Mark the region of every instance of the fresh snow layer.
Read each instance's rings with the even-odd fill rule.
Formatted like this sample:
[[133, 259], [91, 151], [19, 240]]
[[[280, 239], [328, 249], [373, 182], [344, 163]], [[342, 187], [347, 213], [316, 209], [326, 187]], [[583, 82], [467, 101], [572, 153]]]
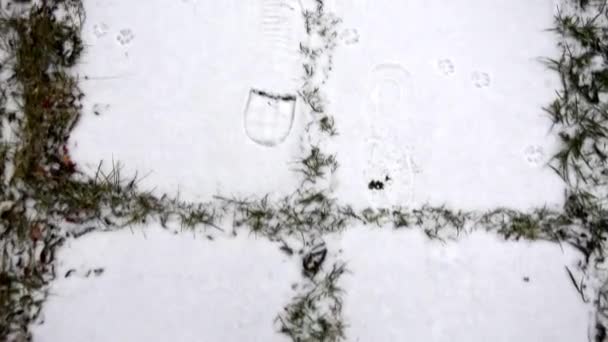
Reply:
[[[84, 104], [85, 116], [72, 135], [74, 157], [78, 164], [94, 171], [102, 159], [109, 168], [113, 161], [122, 163], [125, 167], [124, 174], [145, 176], [141, 186], [172, 194], [179, 192], [183, 199], [206, 200], [213, 194], [263, 194], [272, 192], [287, 193], [293, 191], [299, 183], [293, 172], [295, 158], [300, 155], [300, 137], [302, 114], [293, 115], [292, 111], [302, 111], [299, 104], [285, 106], [269, 101], [266, 112], [261, 112], [260, 102], [250, 98], [251, 88], [273, 93], [296, 95], [301, 67], [295, 51], [300, 47], [297, 29], [304, 30], [299, 11], [278, 5], [276, 0], [244, 1], [238, 0], [204, 1], [156, 0], [140, 1], [85, 0], [87, 19], [82, 31], [88, 49], [78, 70], [86, 98]], [[272, 148], [248, 138], [247, 123], [255, 138], [264, 141], [274, 138], [278, 144]]]
[[[300, 279], [299, 267], [272, 243], [241, 234], [235, 238], [208, 241], [204, 235], [196, 236], [186, 233], [175, 235], [154, 226], [141, 230], [90, 234], [61, 248], [58, 258], [57, 278], [53, 283], [43, 311], [44, 324], [32, 326], [35, 341], [93, 342], [105, 341], [286, 341], [274, 328], [274, 319], [293, 295], [291, 285]], [[93, 271], [87, 278], [87, 271], [103, 267], [103, 273], [96, 277]], [[63, 277], [72, 269], [70, 277]]]
[[339, 244], [343, 247], [343, 257], [353, 274], [345, 277], [342, 283], [345, 290], [345, 314], [348, 325], [348, 341], [426, 341], [447, 342], [456, 341], [479, 342], [485, 341], [556, 342], [587, 341], [590, 307], [585, 304], [569, 279], [565, 265], [578, 275], [574, 266], [581, 257], [571, 247], [542, 242], [505, 242], [488, 233], [477, 232], [456, 242], [443, 243], [429, 240], [419, 231], [361, 230], [346, 231]]
[[[403, 1], [381, 0], [341, 0], [334, 3], [335, 11], [343, 18], [342, 43], [334, 58], [334, 71], [329, 82], [331, 113], [336, 115], [340, 134], [337, 138], [338, 160], [342, 163], [337, 176], [342, 183], [337, 194], [363, 206], [369, 201], [378, 205], [397, 204], [445, 203], [460, 208], [489, 208], [507, 206], [523, 209], [544, 204], [560, 204], [564, 183], [544, 164], [556, 151], [555, 137], [548, 131], [551, 123], [542, 108], [554, 99], [560, 80], [542, 63], [541, 58], [558, 56], [557, 37], [546, 30], [552, 26], [556, 7], [553, 0], [419, 0]], [[392, 180], [384, 192], [362, 196], [371, 179], [383, 180], [387, 174]]]
[[[275, 331], [274, 319], [295, 293], [290, 287], [300, 280], [299, 258], [290, 259], [273, 244], [241, 234], [235, 238], [221, 238], [211, 241], [188, 233], [173, 235], [156, 227], [143, 230], [95, 233], [69, 243], [59, 254], [58, 278], [52, 284], [50, 297], [43, 310], [44, 324], [33, 326], [35, 341], [222, 341], [287, 341]], [[479, 342], [487, 341], [556, 342], [586, 341], [590, 309], [581, 299], [569, 280], [564, 266], [569, 266], [576, 275], [575, 261], [581, 257], [570, 248], [547, 243], [504, 242], [490, 234], [477, 232], [457, 242], [442, 243], [430, 241], [417, 231], [370, 230], [361, 228], [348, 231], [336, 240], [330, 239], [329, 244], [347, 264], [350, 272], [339, 281], [345, 292], [344, 304], [348, 341], [456, 341]], [[86, 276], [88, 269], [103, 268], [103, 274]], [[63, 277], [71, 269], [75, 270], [68, 279]]]
[[[329, 80], [323, 89], [329, 100], [329, 114], [335, 115], [339, 134], [331, 143], [341, 165], [334, 177], [335, 194], [341, 201], [360, 206], [447, 204], [467, 210], [507, 206], [523, 209], [535, 206], [560, 204], [564, 184], [544, 165], [557, 146], [541, 107], [552, 101], [559, 80], [541, 64], [540, 58], [557, 56], [556, 39], [549, 31], [556, 6], [552, 0], [333, 0], [326, 3], [343, 20]], [[125, 166], [123, 173], [145, 175], [140, 186], [180, 195], [187, 200], [209, 199], [212, 194], [287, 194], [298, 186], [300, 178], [293, 171], [295, 160], [301, 156], [304, 127], [310, 118], [299, 98], [294, 102], [288, 97], [297, 93], [302, 70], [297, 50], [304, 34], [297, 0], [220, 1], [186, 0], [150, 0], [146, 1], [86, 0], [87, 19], [83, 33], [88, 49], [78, 70], [86, 96], [84, 117], [72, 135], [71, 145], [76, 163], [93, 173], [102, 159], [107, 169], [116, 160]], [[294, 294], [290, 286], [300, 279], [299, 260], [290, 260], [271, 243], [243, 236], [209, 242], [204, 236], [172, 235], [156, 227], [144, 230], [96, 233], [71, 242], [60, 250], [58, 276], [44, 309], [45, 324], [34, 327], [36, 341], [283, 341], [272, 321]], [[349, 230], [338, 243], [352, 273], [343, 278], [349, 341], [586, 341], [589, 311], [573, 287], [563, 267], [579, 257], [567, 247], [543, 243], [504, 243], [484, 233], [475, 233], [457, 243], [439, 244], [412, 232]], [[383, 181], [384, 190], [368, 190], [371, 180]], [[103, 266], [103, 275], [86, 277], [87, 270]]]
[[[540, 58], [557, 56], [557, 38], [549, 32], [556, 6], [552, 0], [422, 0], [400, 1], [327, 0], [327, 8], [343, 19], [329, 80], [323, 88], [330, 104], [328, 113], [336, 116], [339, 135], [334, 141], [340, 165], [335, 181], [337, 197], [359, 206], [434, 203], [470, 209], [510, 206], [522, 209], [561, 202], [564, 185], [545, 164], [557, 147], [542, 108], [553, 99], [560, 82], [542, 63]], [[86, 0], [87, 19], [83, 33], [88, 49], [78, 70], [86, 96], [85, 116], [71, 138], [74, 157], [80, 166], [92, 172], [103, 159], [108, 167], [114, 160], [125, 164], [127, 174], [146, 175], [141, 186], [175, 194], [178, 190], [184, 199], [208, 199], [213, 193], [236, 194], [291, 193], [300, 182], [293, 163], [302, 155], [300, 143], [304, 128], [310, 118], [300, 99], [293, 104], [251, 96], [253, 89], [281, 95], [295, 95], [300, 85], [303, 71], [298, 52], [300, 41], [306, 41], [298, 0], [219, 1], [199, 0], [152, 0], [146, 1]], [[388, 178], [384, 191], [369, 191], [368, 182]]]

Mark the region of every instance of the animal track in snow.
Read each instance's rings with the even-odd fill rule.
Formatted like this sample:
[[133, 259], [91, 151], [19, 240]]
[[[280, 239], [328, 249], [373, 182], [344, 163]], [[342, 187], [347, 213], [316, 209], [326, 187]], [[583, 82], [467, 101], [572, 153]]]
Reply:
[[104, 36], [108, 33], [109, 29], [109, 27], [107, 24], [103, 23], [98, 23], [93, 26], [93, 31], [94, 35], [98, 38], [100, 38]]
[[128, 45], [135, 37], [135, 36], [131, 29], [121, 29], [116, 37], [117, 42], [121, 45], [124, 46]]
[[295, 95], [277, 95], [254, 89], [251, 88], [245, 110], [244, 116], [245, 124], [244, 122], [245, 131], [249, 138], [259, 144], [270, 147], [278, 145], [286, 139], [291, 129], [295, 113], [295, 109], [296, 99]]
[[489, 74], [485, 72], [476, 71], [471, 74], [471, 79], [476, 88], [484, 88], [489, 87], [491, 83], [491, 79]]
[[545, 162], [545, 155], [544, 150], [541, 146], [535, 145], [531, 145], [527, 147], [526, 147], [524, 151], [525, 160], [530, 166], [537, 167], [541, 165]]
[[94, 114], [98, 116], [102, 114], [109, 109], [110, 105], [106, 104], [97, 103], [93, 105], [92, 109]]
[[439, 70], [442, 74], [446, 76], [450, 76], [454, 74], [455, 70], [455, 67], [453, 63], [450, 59], [442, 59], [437, 62], [437, 66]]
[[341, 41], [345, 44], [347, 45], [351, 45], [355, 44], [359, 42], [359, 35], [358, 30], [354, 29], [346, 29], [341, 32], [340, 37]]

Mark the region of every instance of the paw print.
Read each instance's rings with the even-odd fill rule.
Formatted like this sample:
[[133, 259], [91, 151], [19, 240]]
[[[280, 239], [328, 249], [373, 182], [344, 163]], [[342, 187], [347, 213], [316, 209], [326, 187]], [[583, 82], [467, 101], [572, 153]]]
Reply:
[[355, 29], [345, 29], [340, 35], [340, 39], [347, 45], [351, 45], [355, 44], [359, 42], [359, 34], [357, 30]]
[[476, 88], [484, 88], [490, 86], [491, 82], [491, 80], [489, 74], [485, 72], [484, 72], [477, 71], [472, 73], [471, 78], [472, 81]]
[[134, 38], [135, 37], [131, 29], [122, 29], [117, 36], [116, 39], [120, 45], [125, 46], [129, 44]]
[[94, 114], [97, 116], [101, 115], [102, 114], [107, 110], [109, 109], [109, 105], [107, 104], [103, 104], [98, 103], [94, 104], [92, 109]]
[[109, 29], [109, 27], [107, 24], [103, 23], [98, 23], [93, 26], [93, 31], [94, 35], [98, 38], [100, 38], [104, 36], [108, 33]]
[[541, 165], [545, 160], [545, 155], [544, 150], [541, 146], [535, 145], [531, 145], [527, 147], [526, 147], [524, 151], [524, 156], [526, 161], [530, 166], [537, 167]]
[[440, 71], [443, 75], [448, 76], [453, 75], [455, 71], [455, 68], [453, 62], [449, 59], [442, 59], [437, 62], [437, 66]]

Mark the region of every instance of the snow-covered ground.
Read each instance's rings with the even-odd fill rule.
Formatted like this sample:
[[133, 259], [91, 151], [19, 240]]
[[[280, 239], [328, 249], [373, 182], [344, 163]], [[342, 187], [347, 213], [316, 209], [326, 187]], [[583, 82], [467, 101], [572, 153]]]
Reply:
[[[551, 27], [556, 3], [552, 0], [333, 0], [326, 5], [343, 19], [329, 80], [325, 86], [331, 115], [335, 115], [339, 134], [329, 147], [338, 153], [340, 167], [334, 177], [336, 198], [356, 206], [446, 204], [465, 210], [508, 206], [520, 209], [561, 203], [564, 185], [544, 164], [557, 147], [541, 108], [552, 99], [559, 80], [541, 64], [540, 57], [557, 56], [556, 38], [544, 29]], [[187, 200], [207, 200], [214, 194], [289, 194], [301, 180], [292, 170], [300, 155], [304, 125], [310, 120], [301, 101], [263, 101], [258, 91], [290, 97], [297, 94], [303, 72], [297, 49], [305, 35], [298, 0], [151, 0], [145, 1], [85, 0], [87, 19], [83, 33], [88, 49], [78, 70], [86, 96], [84, 117], [72, 135], [73, 159], [86, 170], [95, 170], [100, 160], [125, 164], [125, 172], [145, 175], [141, 187], [180, 195]], [[300, 261], [288, 258], [272, 243], [243, 235], [210, 241], [203, 235], [173, 235], [154, 226], [141, 230], [92, 234], [68, 244], [58, 256], [60, 272], [44, 310], [45, 323], [34, 327], [36, 341], [283, 341], [272, 321], [295, 292], [290, 287], [300, 279]], [[344, 280], [348, 341], [586, 341], [590, 311], [571, 284], [564, 266], [573, 266], [580, 257], [570, 249], [546, 243], [505, 243], [483, 232], [446, 245], [428, 241], [417, 232], [370, 231], [354, 227], [332, 241], [352, 271]], [[387, 182], [382, 192], [368, 190], [368, 182], [377, 179]], [[102, 267], [103, 274], [86, 276], [88, 270]]]
[[[276, 332], [275, 317], [296, 292], [292, 288], [300, 279], [300, 262], [288, 257], [273, 244], [244, 234], [231, 238], [208, 241], [204, 235], [172, 234], [157, 227], [148, 227], [143, 230], [91, 234], [64, 247], [59, 255], [58, 279], [52, 285], [49, 299], [44, 308], [44, 324], [33, 326], [35, 341], [271, 341], [289, 341]], [[489, 234], [480, 232], [456, 242], [444, 244], [428, 240], [422, 233], [415, 231], [368, 230], [362, 227], [356, 227], [343, 235], [330, 238], [330, 246], [341, 254], [352, 274], [346, 275], [341, 284], [345, 291], [345, 314], [349, 341], [486, 341], [557, 342], [586, 341], [589, 310], [571, 284], [564, 266], [572, 267], [580, 256], [571, 249], [548, 243], [506, 243]], [[102, 267], [104, 272], [97, 277], [93, 271]]]
[[573, 287], [564, 266], [572, 269], [581, 256], [570, 248], [561, 249], [558, 245], [547, 243], [505, 242], [490, 234], [477, 232], [456, 242], [443, 243], [429, 240], [421, 232], [393, 231], [373, 231], [363, 230], [347, 232], [341, 241], [343, 256], [353, 274], [344, 279], [346, 320], [350, 324], [348, 341], [532, 341], [587, 341], [589, 310]]
[[[33, 327], [35, 341], [284, 341], [275, 331], [273, 320], [292, 295], [291, 285], [299, 280], [300, 275], [295, 263], [268, 241], [249, 238], [244, 234], [235, 238], [210, 241], [204, 235], [180, 234], [174, 235], [155, 226], [146, 229], [124, 230], [119, 232], [91, 234], [62, 248], [59, 258], [58, 277], [51, 288], [44, 312], [44, 324]], [[97, 268], [103, 268], [103, 274], [95, 275]]]
[[[94, 170], [101, 160], [122, 162], [128, 172], [146, 175], [142, 186], [173, 194], [179, 191], [185, 200], [207, 199], [216, 192], [229, 193], [263, 194], [276, 191], [284, 194], [294, 190], [299, 181], [291, 169], [299, 152], [299, 136], [303, 126], [302, 115], [294, 115], [293, 127], [288, 126], [290, 133], [283, 142], [273, 147], [261, 145], [249, 138], [245, 125], [246, 106], [252, 88], [279, 93], [295, 94], [302, 66], [297, 59], [298, 39], [296, 29], [305, 30], [299, 12], [277, 6], [277, 0], [241, 1], [237, 0], [207, 1], [151, 0], [144, 3], [131, 1], [86, 0], [87, 18], [83, 34], [88, 46], [79, 71], [90, 78], [82, 81], [83, 90], [87, 96], [85, 103], [86, 118], [73, 133], [74, 158]], [[253, 128], [256, 132], [284, 128], [284, 120], [270, 118], [266, 122]], [[284, 27], [274, 24], [283, 11], [290, 15], [291, 25]]]
[[[554, 138], [549, 132], [549, 121], [541, 108], [552, 100], [559, 84], [557, 76], [548, 71], [539, 59], [558, 55], [555, 36], [545, 30], [551, 27], [555, 7], [554, 0], [351, 1], [329, 1], [327, 6], [343, 19], [332, 71], [326, 87], [331, 114], [336, 116], [339, 133], [335, 140], [339, 163], [337, 196], [359, 205], [446, 203], [469, 209], [511, 206], [523, 209], [538, 205], [561, 203], [564, 186], [556, 175], [543, 165], [555, 151]], [[275, 93], [296, 95], [303, 72], [298, 56], [299, 42], [305, 40], [304, 26], [296, 0], [216, 1], [149, 0], [145, 4], [126, 1], [88, 0], [84, 36], [89, 47], [79, 71], [90, 78], [82, 81], [87, 116], [73, 133], [74, 155], [79, 164], [95, 169], [100, 160], [123, 162], [129, 171], [147, 175], [142, 185], [189, 199], [205, 199], [215, 193], [290, 193], [299, 182], [293, 171], [305, 122], [309, 121], [299, 100], [295, 105], [292, 123], [290, 111], [278, 110], [283, 116], [247, 121], [249, 96], [252, 88]], [[369, 192], [367, 186], [371, 179], [388, 176], [393, 182], [380, 196]], [[260, 136], [277, 135], [278, 144], [270, 147], [250, 139], [251, 132]]]
[[395, 184], [384, 192], [385, 198], [371, 198], [381, 204], [394, 203], [405, 198], [417, 205], [427, 202], [471, 209], [510, 206], [523, 209], [536, 205], [561, 203], [564, 184], [550, 169], [543, 167], [548, 158], [555, 153], [555, 137], [549, 133], [550, 122], [541, 108], [554, 99], [560, 80], [541, 63], [541, 57], [558, 56], [556, 37], [545, 30], [552, 27], [556, 3], [552, 0], [478, 0], [356, 1], [342, 0], [334, 7], [343, 21], [343, 46], [337, 50], [334, 62], [335, 67], [329, 83], [331, 113], [336, 115], [340, 134], [337, 139], [340, 167], [338, 178], [344, 185], [337, 191], [342, 197], [365, 205], [365, 189], [370, 177], [382, 178], [388, 172]]

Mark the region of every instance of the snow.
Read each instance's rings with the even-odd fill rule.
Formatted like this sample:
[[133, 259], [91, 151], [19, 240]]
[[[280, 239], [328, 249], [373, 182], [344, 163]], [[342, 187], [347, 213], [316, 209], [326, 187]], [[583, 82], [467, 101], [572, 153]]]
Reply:
[[[552, 0], [333, 0], [327, 6], [343, 19], [330, 79], [324, 87], [339, 131], [331, 146], [341, 164], [335, 176], [335, 197], [358, 207], [394, 205], [448, 204], [459, 209], [484, 209], [505, 206], [521, 209], [545, 205], [559, 207], [565, 185], [544, 164], [557, 147], [541, 107], [550, 102], [560, 82], [540, 63], [540, 57], [557, 56], [556, 39], [544, 29], [551, 27], [555, 4]], [[290, 194], [301, 181], [292, 169], [301, 153], [303, 130], [309, 119], [299, 98], [295, 103], [260, 96], [251, 89], [283, 96], [296, 95], [303, 70], [296, 50], [304, 34], [297, 0], [261, 0], [256, 1], [152, 0], [145, 1], [86, 0], [87, 20], [82, 33], [88, 48], [78, 71], [85, 96], [85, 114], [71, 138], [74, 160], [89, 173], [102, 161], [121, 161], [127, 174], [145, 175], [140, 186], [160, 193], [178, 193], [185, 200], [208, 200], [212, 194]], [[173, 235], [153, 225], [142, 230], [90, 234], [61, 248], [59, 271], [44, 309], [45, 324], [34, 326], [35, 341], [285, 341], [273, 324], [274, 318], [293, 296], [291, 285], [301, 279], [299, 258], [288, 259], [274, 244], [248, 236], [207, 240], [204, 235]], [[571, 267], [580, 257], [569, 248], [547, 243], [506, 243], [481, 231], [446, 245], [426, 240], [419, 232], [372, 231], [353, 226], [331, 244], [341, 249], [352, 273], [343, 280], [348, 341], [586, 341], [590, 312], [568, 279], [564, 266]], [[386, 182], [384, 191], [368, 190], [371, 179]], [[104, 267], [103, 275], [86, 277], [87, 269]], [[70, 269], [77, 269], [69, 278], [63, 277]]]
[[[276, 332], [274, 319], [294, 293], [290, 287], [300, 280], [299, 259], [290, 258], [269, 242], [242, 234], [236, 237], [208, 241], [205, 236], [188, 233], [174, 235], [156, 226], [140, 230], [90, 234], [61, 249], [57, 280], [52, 284], [50, 297], [44, 308], [44, 324], [33, 326], [34, 341], [288, 341]], [[570, 247], [547, 243], [503, 242], [491, 234], [477, 232], [456, 242], [443, 243], [428, 240], [420, 231], [369, 230], [363, 227], [354, 227], [343, 235], [330, 237], [331, 250], [339, 251], [351, 272], [339, 283], [345, 290], [345, 312], [349, 341], [561, 341], [586, 341], [590, 310], [571, 284], [564, 266], [576, 271], [573, 266], [581, 257]], [[104, 268], [102, 275], [85, 277], [88, 269]], [[67, 278], [63, 277], [69, 270], [76, 270]]]
[[[298, 40], [289, 40], [303, 24], [293, 24], [294, 32], [276, 32], [274, 20], [278, 20], [252, 1], [197, 1], [153, 0], [144, 2], [87, 0], [84, 4], [88, 15], [82, 32], [88, 48], [78, 72], [90, 78], [82, 80], [82, 89], [87, 96], [84, 102], [85, 117], [72, 135], [74, 159], [91, 171], [96, 169], [100, 160], [104, 160], [109, 168], [112, 160], [123, 163], [126, 174], [146, 175], [141, 186], [163, 193], [179, 193], [185, 200], [207, 200], [215, 193], [241, 194], [290, 193], [298, 183], [290, 167], [299, 153], [299, 132], [302, 128], [302, 114], [296, 114], [291, 132], [280, 145], [270, 148], [250, 140], [244, 127], [246, 105], [252, 88], [278, 93], [295, 95], [297, 84], [292, 78], [298, 77], [301, 67], [295, 59]], [[277, 1], [264, 0], [257, 3], [271, 5]], [[286, 10], [298, 16], [293, 19], [301, 20], [298, 12]], [[274, 11], [285, 12], [280, 6]], [[93, 114], [97, 108], [99, 116]], [[261, 136], [269, 136], [262, 131]]]
[[[232, 238], [208, 241], [205, 235], [181, 234], [174, 235], [157, 227], [107, 233], [94, 233], [72, 242], [59, 253], [58, 279], [53, 282], [49, 298], [44, 308], [44, 324], [33, 326], [34, 341], [282, 341], [286, 340], [276, 332], [272, 321], [292, 295], [291, 285], [299, 280], [299, 270], [293, 261], [268, 241], [256, 239], [245, 234]], [[103, 274], [86, 276], [89, 269], [104, 268]], [[74, 270], [68, 278], [63, 277], [69, 270]]]
[[[343, 46], [337, 49], [334, 63], [335, 67], [329, 83], [331, 111], [335, 115], [340, 134], [336, 140], [340, 167], [337, 178], [344, 184], [338, 190], [338, 195], [362, 206], [400, 204], [420, 205], [427, 202], [469, 209], [485, 209], [506, 206], [523, 209], [544, 204], [560, 205], [564, 188], [562, 180], [543, 164], [556, 152], [556, 139], [549, 131], [550, 121], [541, 108], [552, 101], [559, 86], [558, 76], [548, 71], [541, 58], [559, 55], [555, 36], [546, 30], [552, 26], [555, 3], [551, 0], [530, 0], [389, 1], [344, 1], [335, 3], [335, 9], [343, 19]], [[395, 183], [380, 196], [362, 196], [370, 179], [382, 179], [388, 173]], [[348, 42], [355, 31], [358, 38], [355, 44]]]
[[505, 242], [490, 233], [477, 232], [459, 240], [445, 243], [430, 241], [420, 231], [359, 230], [355, 228], [345, 233], [340, 242], [344, 258], [353, 274], [344, 280], [346, 318], [349, 325], [349, 341], [565, 341], [587, 341], [590, 307], [584, 304], [568, 278], [565, 266], [572, 269], [581, 256], [571, 248], [544, 242]]
[[[326, 89], [340, 135], [335, 139], [339, 162], [337, 196], [360, 206], [401, 204], [446, 203], [460, 208], [473, 209], [509, 206], [524, 210], [534, 206], [561, 204], [564, 184], [545, 164], [556, 148], [554, 135], [549, 132], [550, 123], [541, 108], [552, 100], [559, 81], [541, 62], [541, 58], [558, 55], [555, 36], [545, 30], [552, 25], [555, 3], [551, 0], [504, 0], [414, 1], [400, 2], [386, 1], [336, 1], [327, 3], [342, 19], [339, 45]], [[299, 146], [305, 123], [309, 121], [300, 102], [267, 116], [246, 121], [251, 88], [273, 93], [295, 95], [303, 73], [297, 52], [299, 42], [305, 40], [297, 1], [186, 1], [150, 0], [144, 4], [122, 1], [88, 0], [84, 35], [89, 47], [79, 71], [90, 78], [83, 81], [86, 117], [73, 134], [75, 160], [94, 171], [100, 160], [122, 162], [130, 173], [147, 174], [143, 185], [161, 192], [179, 193], [186, 199], [207, 199], [215, 192], [237, 194], [290, 193], [297, 185], [293, 164], [301, 154]], [[388, 175], [393, 181], [380, 195], [368, 192], [369, 181]], [[259, 100], [253, 111], [263, 111]], [[244, 126], [250, 121], [254, 123], [252, 130]], [[100, 116], [91, 115], [95, 107]]]

